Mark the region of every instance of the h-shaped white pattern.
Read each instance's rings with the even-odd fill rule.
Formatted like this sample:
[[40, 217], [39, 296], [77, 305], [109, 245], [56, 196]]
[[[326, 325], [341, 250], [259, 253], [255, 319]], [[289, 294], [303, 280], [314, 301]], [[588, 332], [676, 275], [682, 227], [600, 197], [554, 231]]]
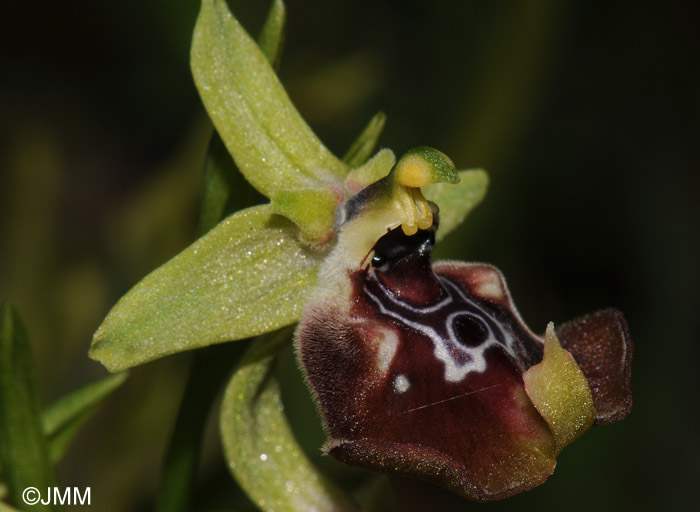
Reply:
[[[376, 304], [380, 313], [397, 320], [404, 325], [423, 334], [433, 342], [433, 355], [445, 365], [444, 379], [449, 382], [460, 382], [471, 372], [483, 373], [487, 368], [487, 363], [484, 355], [486, 350], [498, 344], [514, 357], [514, 340], [509, 330], [501, 327], [500, 321], [478, 304], [474, 299], [469, 297], [460, 287], [445, 277], [437, 276], [445, 295], [439, 302], [423, 307], [418, 307], [400, 299], [385, 286], [372, 272], [369, 277], [381, 290], [383, 297], [376, 296], [365, 284], [364, 292], [369, 299]], [[460, 341], [455, 330], [455, 321], [461, 316], [468, 316], [476, 318], [483, 323], [488, 331], [488, 335], [478, 346], [468, 346]], [[431, 315], [436, 318], [442, 310], [454, 304], [458, 309], [449, 314], [444, 321], [444, 329], [439, 329], [421, 322], [407, 318], [405, 313], [410, 311], [414, 316]], [[497, 329], [503, 341], [499, 340], [493, 329]], [[461, 363], [454, 355], [460, 354]], [[459, 309], [460, 302], [464, 306]]]

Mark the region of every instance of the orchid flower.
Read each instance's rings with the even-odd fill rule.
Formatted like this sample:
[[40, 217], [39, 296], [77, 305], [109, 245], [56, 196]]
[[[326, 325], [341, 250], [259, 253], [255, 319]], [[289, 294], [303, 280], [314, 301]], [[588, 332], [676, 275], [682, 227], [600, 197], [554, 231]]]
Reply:
[[221, 423], [225, 451], [233, 475], [261, 509], [304, 510], [353, 510], [353, 502], [311, 464], [295, 441], [281, 406], [278, 383], [269, 371], [276, 354], [290, 339], [290, 330], [278, 330], [299, 322], [294, 335], [297, 354], [329, 438], [323, 451], [350, 465], [427, 480], [473, 500], [486, 501], [503, 498], [539, 485], [552, 473], [558, 452], [592, 426], [622, 419], [631, 408], [630, 382], [631, 342], [623, 315], [608, 309], [561, 326], [548, 325], [543, 338], [533, 333], [519, 316], [500, 272], [490, 265], [449, 261], [431, 263], [432, 247], [462, 221], [485, 194], [488, 176], [481, 170], [457, 170], [449, 157], [432, 148], [416, 147], [398, 159], [386, 148], [372, 155], [385, 119], [378, 113], [341, 160], [331, 153], [312, 132], [292, 104], [272, 68], [279, 59], [285, 11], [281, 1], [275, 1], [257, 44], [230, 13], [224, 0], [203, 0], [192, 43], [192, 68], [199, 94], [220, 137], [244, 178], [270, 202], [230, 214], [180, 254], [144, 278], [116, 304], [95, 334], [90, 355], [114, 372], [176, 352], [258, 336], [232, 376], [224, 397]]

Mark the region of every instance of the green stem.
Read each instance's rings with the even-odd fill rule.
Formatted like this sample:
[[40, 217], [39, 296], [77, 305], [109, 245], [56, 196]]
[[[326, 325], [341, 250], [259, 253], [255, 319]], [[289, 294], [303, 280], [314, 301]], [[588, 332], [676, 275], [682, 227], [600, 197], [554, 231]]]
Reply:
[[173, 433], [164, 463], [156, 510], [160, 512], [184, 512], [192, 510], [192, 498], [202, 439], [208, 415], [217, 394], [247, 343], [240, 342], [216, 345], [199, 350], [193, 353], [189, 374], [177, 416]]

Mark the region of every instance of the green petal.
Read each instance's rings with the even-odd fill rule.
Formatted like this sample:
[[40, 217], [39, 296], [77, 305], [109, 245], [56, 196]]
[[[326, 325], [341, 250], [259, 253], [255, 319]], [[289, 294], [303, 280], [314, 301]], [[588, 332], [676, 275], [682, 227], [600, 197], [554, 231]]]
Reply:
[[484, 170], [464, 170], [459, 172], [460, 181], [456, 184], [444, 183], [433, 184], [423, 189], [424, 194], [427, 199], [437, 204], [440, 209], [440, 222], [436, 240], [441, 240], [450, 232], [462, 223], [468, 214], [485, 196], [488, 184], [488, 176]]
[[[36, 387], [35, 373], [27, 334], [18, 314], [10, 304], [4, 304], [0, 310], [0, 463], [12, 502], [20, 503], [23, 490], [30, 486], [43, 490], [55, 485], [53, 469], [49, 461], [47, 444], [41, 427], [40, 408]], [[36, 510], [54, 510], [51, 505], [45, 506], [37, 503]]]
[[329, 189], [304, 189], [300, 190], [293, 190], [281, 191], [275, 194], [272, 199], [272, 206], [275, 213], [285, 216], [300, 228], [300, 237], [303, 242], [316, 246], [322, 246], [329, 242], [333, 235], [333, 229], [336, 218], [336, 210], [341, 199]]
[[354, 169], [362, 165], [368, 160], [375, 148], [379, 137], [384, 127], [387, 118], [383, 112], [378, 112], [370, 121], [359, 136], [354, 142], [343, 158], [344, 162]]
[[346, 179], [345, 184], [346, 189], [353, 194], [387, 176], [396, 162], [395, 156], [392, 150], [388, 149], [383, 149], [361, 166], [351, 171]]
[[264, 54], [231, 14], [224, 0], [204, 0], [195, 28], [191, 54], [191, 65], [196, 84], [205, 107], [216, 128], [244, 176], [262, 193], [269, 197], [278, 190], [316, 187], [337, 184], [348, 172], [348, 166], [335, 157], [314, 134], [295, 109]]
[[317, 470], [305, 455], [295, 439], [283, 410], [279, 387], [272, 368], [276, 354], [290, 339], [291, 333], [287, 331], [259, 338], [246, 354], [226, 389], [222, 404], [221, 427], [225, 454], [232, 474], [255, 504], [263, 511], [301, 512], [309, 510], [330, 511], [354, 510], [349, 499]]
[[225, 219], [203, 237], [165, 264], [148, 275], [125, 295], [112, 309], [94, 336], [90, 356], [101, 362], [111, 371], [119, 371], [173, 353], [221, 342], [240, 339], [271, 331], [292, 323], [298, 319], [308, 294], [315, 284], [320, 253], [311, 251], [297, 240], [297, 230], [291, 222], [272, 213], [269, 205], [261, 205], [241, 211]]
[[50, 459], [55, 463], [61, 458], [80, 428], [93, 414], [102, 402], [122, 384], [128, 376], [127, 372], [111, 375], [91, 383], [76, 391], [62, 398], [48, 408], [44, 413], [42, 419], [44, 433], [49, 441]]

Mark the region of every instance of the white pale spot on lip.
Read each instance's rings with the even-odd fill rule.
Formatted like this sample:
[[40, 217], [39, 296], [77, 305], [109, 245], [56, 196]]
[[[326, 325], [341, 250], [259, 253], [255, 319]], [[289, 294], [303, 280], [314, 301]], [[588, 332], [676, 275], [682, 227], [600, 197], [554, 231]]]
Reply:
[[376, 342], [378, 346], [377, 345], [376, 361], [377, 369], [383, 373], [386, 373], [396, 353], [398, 345], [398, 337], [394, 331], [387, 329], [381, 329], [377, 336]]
[[410, 382], [406, 376], [402, 374], [398, 374], [395, 378], [393, 383], [395, 391], [398, 393], [403, 393], [407, 391], [411, 386]]
[[481, 296], [493, 298], [502, 300], [504, 297], [504, 293], [502, 288], [499, 282], [494, 280], [489, 280], [491, 281], [486, 281], [478, 285], [477, 292]]

